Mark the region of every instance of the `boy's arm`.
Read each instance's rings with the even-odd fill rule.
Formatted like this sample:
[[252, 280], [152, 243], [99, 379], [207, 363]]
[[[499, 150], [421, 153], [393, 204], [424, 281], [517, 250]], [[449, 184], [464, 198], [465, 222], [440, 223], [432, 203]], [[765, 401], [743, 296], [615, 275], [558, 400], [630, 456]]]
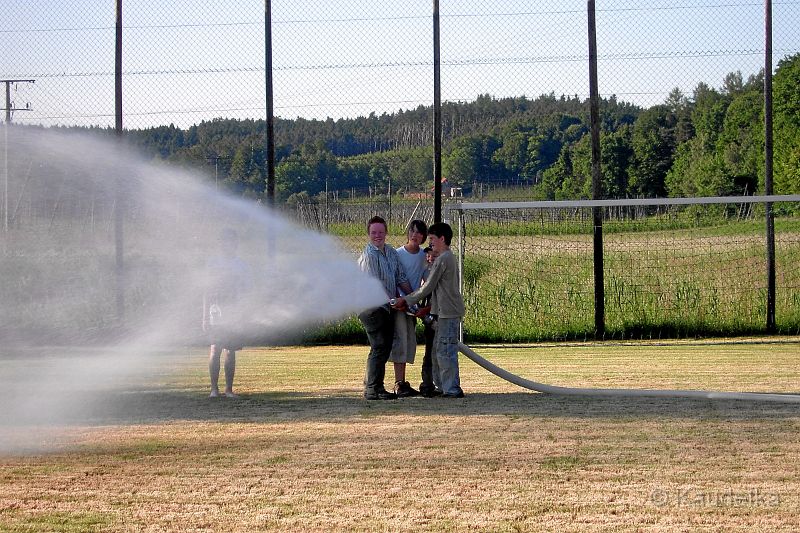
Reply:
[[[360, 257], [358, 261], [358, 264], [361, 270], [380, 282], [380, 265], [374, 258], [372, 254], [370, 254], [365, 250]], [[387, 294], [387, 298], [391, 298], [395, 296], [394, 294]], [[382, 281], [380, 286], [383, 286]], [[385, 287], [383, 291], [386, 291]]]
[[443, 274], [443, 262], [437, 261], [433, 266], [425, 283], [418, 289], [409, 294], [402, 299], [410, 306], [420, 301], [432, 293], [441, 278]]
[[431, 304], [426, 306], [419, 309], [415, 314], [416, 317], [421, 318], [422, 318], [430, 314], [432, 308]]
[[412, 292], [412, 287], [408, 281], [399, 284], [398, 285], [405, 295]]
[[397, 259], [397, 265], [395, 275], [397, 281], [397, 285], [403, 292], [403, 294], [407, 294], [412, 293], [413, 289], [409, 281], [403, 265], [398, 256]]
[[375, 268], [370, 254], [366, 250], [362, 252], [362, 253], [358, 260], [358, 265], [362, 271], [371, 275], [375, 277]]

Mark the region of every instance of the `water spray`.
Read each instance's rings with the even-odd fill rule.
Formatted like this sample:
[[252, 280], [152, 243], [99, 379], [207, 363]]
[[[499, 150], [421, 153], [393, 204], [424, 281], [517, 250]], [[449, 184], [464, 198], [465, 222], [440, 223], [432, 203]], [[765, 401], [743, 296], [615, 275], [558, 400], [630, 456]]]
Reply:
[[[8, 161], [9, 196], [21, 210], [11, 210], [10, 228], [0, 238], [0, 358], [5, 392], [0, 417], [0, 451], [37, 446], [55, 439], [59, 429], [93, 420], [102, 409], [124, 409], [131, 391], [147, 391], [162, 380], [161, 355], [208, 345], [202, 322], [226, 325], [236, 323], [236, 333], [253, 345], [295, 343], [310, 328], [336, 321], [360, 310], [385, 304], [387, 296], [380, 282], [361, 271], [351, 255], [336, 238], [301, 227], [270, 207], [217, 189], [212, 182], [179, 165], [160, 164], [106, 135], [18, 126], [8, 131], [10, 150], [19, 155]], [[235, 255], [247, 266], [247, 288], [233, 306], [224, 299], [208, 310], [202, 298], [212, 273], [235, 253], [223, 245], [222, 237], [230, 228], [238, 235]], [[124, 312], [115, 319], [115, 216], [124, 213]], [[117, 201], [113, 177], [125, 183], [125, 210]], [[48, 435], [40, 438], [39, 428], [47, 428]], [[108, 399], [120, 399], [119, 407]]]
[[472, 348], [462, 343], [458, 343], [459, 351], [480, 366], [499, 377], [523, 388], [549, 394], [571, 396], [641, 397], [684, 398], [722, 400], [734, 400], [765, 401], [783, 403], [800, 403], [800, 395], [788, 394], [742, 392], [724, 392], [697, 390], [674, 390], [574, 388], [543, 384], [520, 377], [497, 366], [479, 355]]

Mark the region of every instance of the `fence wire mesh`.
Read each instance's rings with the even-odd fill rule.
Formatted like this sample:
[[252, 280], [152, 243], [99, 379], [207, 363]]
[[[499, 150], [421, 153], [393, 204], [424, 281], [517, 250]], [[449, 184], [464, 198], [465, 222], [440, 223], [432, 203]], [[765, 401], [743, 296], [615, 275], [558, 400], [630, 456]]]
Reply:
[[[272, 2], [276, 114], [285, 118], [319, 119], [366, 116], [429, 106], [432, 100], [432, 31], [430, 2], [404, 1], [379, 4], [349, 0], [342, 2]], [[173, 124], [184, 127], [220, 117], [263, 119], [265, 115], [264, 58], [265, 49], [264, 2], [240, 1], [220, 2], [123, 2], [123, 65], [125, 126], [135, 128]], [[646, 106], [664, 103], [675, 87], [689, 97], [699, 82], [720, 88], [729, 74], [757, 75], [764, 62], [763, 2], [659, 2], [611, 1], [597, 4], [600, 95]], [[444, 102], [472, 102], [480, 94], [500, 98], [549, 94], [588, 97], [585, 2], [494, 1], [441, 3], [443, 94]], [[16, 100], [32, 104], [31, 110], [14, 118], [19, 123], [113, 126], [114, 25], [115, 2], [96, 0], [50, 9], [46, 2], [11, 2], [0, 16], [5, 77], [37, 80], [34, 86], [19, 85]], [[774, 2], [774, 63], [798, 51], [797, 2]], [[430, 131], [421, 141], [430, 144]]]
[[[605, 338], [628, 339], [764, 333], [767, 304], [767, 267], [763, 203], [604, 208], [603, 250]], [[463, 281], [467, 312], [464, 328], [473, 339], [553, 340], [595, 338], [595, 292], [592, 209], [578, 205], [571, 207], [520, 209], [499, 208], [471, 209], [463, 212]], [[779, 217], [776, 226], [776, 327], [781, 333], [800, 333], [800, 277], [795, 266], [800, 258], [800, 228], [796, 217]]]
[[[99, 185], [89, 200], [81, 190], [63, 190], [64, 170], [42, 162], [48, 151], [15, 142], [15, 128], [89, 129], [92, 134], [110, 135], [115, 123], [115, 25], [117, 4], [122, 8], [122, 114], [125, 140], [159, 164], [182, 168], [217, 188], [260, 201], [266, 198], [267, 53], [271, 51], [276, 143], [277, 207], [304, 225], [336, 234], [354, 251], [362, 245], [364, 220], [377, 213], [387, 218], [398, 246], [410, 217], [433, 221], [433, 179], [434, 19], [430, 1], [402, 0], [379, 3], [364, 0], [220, 1], [89, 0], [52, 6], [52, 2], [11, 0], [0, 13], [0, 68], [5, 110], [2, 203], [4, 230], [74, 223], [113, 239], [114, 198]], [[597, 50], [604, 198], [749, 194], [764, 190], [764, 123], [765, 3], [755, 2], [609, 0], [596, 3]], [[439, 3], [444, 193], [447, 201], [589, 198], [590, 188], [588, 10], [585, 1], [461, 0]], [[584, 281], [592, 270], [584, 255], [591, 224], [585, 213], [571, 223], [589, 225], [579, 232], [544, 231], [529, 265], [516, 260], [520, 245], [513, 233], [486, 239], [487, 256], [475, 242], [474, 267], [508, 265], [500, 277], [533, 293], [539, 278], [562, 284], [564, 298], [547, 305], [574, 305], [555, 314], [565, 336], [592, 321], [581, 309], [592, 292]], [[800, 193], [800, 1], [777, 1], [772, 6], [772, 72], [775, 76], [775, 193]], [[640, 282], [619, 273], [609, 279], [623, 301]], [[737, 243], [719, 262], [743, 269], [749, 262]], [[682, 263], [641, 249], [635, 261]], [[623, 247], [608, 257], [613, 268], [633, 260]], [[656, 250], [672, 244], [652, 239], [646, 245]], [[719, 276], [750, 276], [736, 269]], [[500, 318], [487, 314], [481, 320], [500, 323]], [[516, 288], [509, 297], [525, 298]], [[98, 184], [110, 176], [92, 176]]]

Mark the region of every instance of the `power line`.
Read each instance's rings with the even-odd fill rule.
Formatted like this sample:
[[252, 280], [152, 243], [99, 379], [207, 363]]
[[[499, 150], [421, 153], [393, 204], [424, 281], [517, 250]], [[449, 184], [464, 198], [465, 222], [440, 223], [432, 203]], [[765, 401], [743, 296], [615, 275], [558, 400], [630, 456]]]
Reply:
[[[609, 13], [620, 12], [652, 12], [750, 7], [762, 7], [764, 3], [747, 1], [703, 4], [687, 4], [672, 6], [625, 7], [599, 9], [596, 11]], [[274, 20], [273, 24], [302, 24], [397, 21], [408, 20], [429, 20], [429, 14], [421, 15], [371, 17], [358, 17]], [[241, 21], [224, 23], [188, 23], [125, 25], [124, 30], [157, 29], [205, 28], [254, 26], [263, 25], [263, 21]], [[562, 10], [522, 11], [442, 14], [442, 18], [499, 17], [512, 17], [553, 15], [583, 13], [580, 9]], [[34, 28], [0, 30], [0, 34], [39, 33], [47, 33], [114, 30], [114, 26], [90, 26], [84, 27]], [[800, 3], [795, 1], [773, 2], [773, 6], [796, 5]]]
[[[741, 49], [739, 50], [690, 50], [665, 53], [633, 53], [605, 54], [597, 56], [599, 61], [619, 61], [657, 59], [697, 59], [701, 58], [753, 56], [764, 54], [762, 49]], [[586, 60], [587, 55], [577, 54], [572, 55], [470, 58], [443, 60], [441, 65], [452, 66], [520, 64], [566, 63]], [[312, 71], [362, 69], [418, 68], [431, 66], [433, 62], [426, 60], [408, 61], [298, 65], [275, 66], [274, 71]], [[223, 74], [258, 73], [264, 71], [264, 67], [219, 67], [215, 68], [201, 68], [124, 71], [123, 76], [180, 75]], [[71, 78], [106, 77], [115, 74], [110, 71], [85, 72], [37, 73], [36, 78]], [[791, 53], [793, 49], [776, 49], [780, 53]]]

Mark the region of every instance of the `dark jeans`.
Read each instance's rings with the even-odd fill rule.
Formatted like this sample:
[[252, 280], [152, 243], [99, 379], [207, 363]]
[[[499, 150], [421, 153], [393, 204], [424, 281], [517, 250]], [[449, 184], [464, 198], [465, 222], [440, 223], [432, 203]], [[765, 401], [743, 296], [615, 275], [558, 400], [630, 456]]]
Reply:
[[390, 356], [394, 333], [394, 318], [391, 311], [384, 306], [362, 312], [357, 316], [365, 328], [371, 349], [367, 358], [364, 394], [372, 394], [385, 390], [384, 382], [385, 376], [385, 366]]

